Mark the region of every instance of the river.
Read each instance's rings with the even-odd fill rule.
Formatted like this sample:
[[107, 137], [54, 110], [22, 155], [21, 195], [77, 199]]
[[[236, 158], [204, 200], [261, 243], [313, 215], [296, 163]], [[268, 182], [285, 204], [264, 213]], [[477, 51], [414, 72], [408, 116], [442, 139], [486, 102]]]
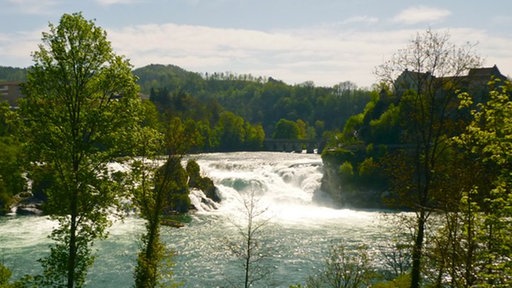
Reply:
[[[322, 163], [319, 155], [307, 154], [262, 152], [240, 152], [204, 154], [190, 156], [199, 163], [203, 174], [213, 179], [220, 191], [222, 202], [215, 208], [203, 203], [193, 195], [193, 202], [198, 209], [192, 216], [192, 221], [183, 228], [164, 227], [162, 232], [164, 243], [176, 253], [172, 259], [176, 265], [172, 268], [175, 280], [185, 283], [183, 287], [225, 287], [241, 278], [242, 272], [239, 259], [229, 252], [228, 244], [236, 239], [236, 227], [243, 214], [243, 195], [254, 193], [258, 208], [264, 210], [262, 217], [266, 223], [261, 233], [262, 251], [270, 255], [265, 261], [271, 271], [264, 280], [253, 287], [288, 287], [293, 284], [302, 283], [310, 275], [317, 273], [324, 263], [325, 255], [331, 245], [340, 243], [352, 248], [365, 243], [375, 255], [388, 243], [390, 229], [378, 211], [360, 211], [345, 209], [335, 209], [315, 204], [314, 195], [319, 188], [322, 175]], [[133, 287], [132, 275], [138, 247], [138, 240], [144, 221], [132, 215], [121, 222], [115, 222], [110, 229], [110, 237], [94, 246], [97, 250], [95, 263], [88, 276], [87, 287]], [[47, 237], [54, 224], [45, 217], [11, 216], [0, 218], [0, 260], [13, 271], [15, 277], [25, 274], [34, 274], [41, 271], [37, 259], [47, 255], [49, 241]]]

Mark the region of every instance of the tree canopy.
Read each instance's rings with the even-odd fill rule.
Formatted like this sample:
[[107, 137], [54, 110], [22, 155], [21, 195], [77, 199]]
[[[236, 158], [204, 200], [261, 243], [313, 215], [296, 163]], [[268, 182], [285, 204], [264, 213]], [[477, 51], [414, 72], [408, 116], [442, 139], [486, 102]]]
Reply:
[[119, 184], [111, 179], [108, 164], [120, 156], [129, 154], [132, 147], [130, 134], [138, 129], [140, 100], [135, 78], [131, 72], [132, 67], [127, 60], [113, 52], [104, 30], [85, 18], [79, 13], [62, 15], [58, 25], [49, 24], [49, 32], [44, 32], [39, 50], [33, 53], [34, 65], [29, 69], [26, 83], [22, 86], [25, 97], [21, 103], [20, 112], [25, 122], [25, 131], [24, 135], [30, 157], [35, 165], [45, 165], [56, 180], [46, 192], [48, 197], [48, 212], [61, 223], [50, 236], [55, 242], [48, 257], [41, 260], [44, 268], [44, 285], [56, 285], [70, 287], [81, 287], [84, 283], [87, 270], [94, 260], [90, 248], [95, 239], [104, 237], [108, 224], [107, 211], [116, 205], [116, 199], [122, 195]]

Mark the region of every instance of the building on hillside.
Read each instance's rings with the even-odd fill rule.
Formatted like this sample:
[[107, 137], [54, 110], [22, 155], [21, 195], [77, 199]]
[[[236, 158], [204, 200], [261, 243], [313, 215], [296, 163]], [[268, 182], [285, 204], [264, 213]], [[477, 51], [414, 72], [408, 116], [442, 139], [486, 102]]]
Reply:
[[407, 91], [411, 90], [419, 92], [419, 91], [427, 93], [430, 91], [436, 94], [442, 92], [446, 93], [447, 91], [454, 92], [454, 91], [467, 92], [477, 98], [480, 98], [488, 92], [488, 82], [494, 79], [502, 81], [507, 80], [507, 77], [500, 72], [496, 65], [491, 67], [475, 68], [470, 69], [467, 75], [448, 76], [442, 77], [436, 77], [428, 72], [425, 73], [406, 70], [401, 73], [394, 82], [394, 90], [397, 95], [402, 95]]
[[22, 95], [20, 86], [21, 82], [0, 82], [0, 101], [6, 101], [9, 103], [10, 107], [14, 108], [18, 107], [18, 100], [24, 95]]

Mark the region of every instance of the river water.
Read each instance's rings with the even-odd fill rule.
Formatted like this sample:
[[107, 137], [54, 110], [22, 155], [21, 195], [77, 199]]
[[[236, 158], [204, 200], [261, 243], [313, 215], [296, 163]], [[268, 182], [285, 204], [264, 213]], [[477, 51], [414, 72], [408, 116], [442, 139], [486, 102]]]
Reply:
[[[319, 155], [265, 152], [241, 152], [205, 154], [191, 156], [199, 163], [203, 174], [213, 179], [220, 191], [222, 202], [217, 208], [201, 202], [198, 191], [193, 192], [192, 201], [199, 210], [193, 214], [191, 222], [181, 229], [163, 227], [162, 236], [168, 248], [174, 251], [173, 279], [184, 283], [184, 287], [230, 287], [242, 278], [241, 260], [229, 252], [228, 243], [238, 242], [236, 227], [243, 226], [244, 200], [247, 195], [253, 195], [258, 209], [262, 211], [261, 219], [266, 223], [260, 233], [261, 253], [270, 255], [265, 260], [265, 265], [271, 268], [264, 281], [259, 282], [253, 287], [288, 287], [293, 284], [303, 283], [308, 276], [317, 273], [322, 266], [329, 247], [334, 244], [342, 244], [352, 248], [365, 243], [376, 256], [379, 250], [388, 244], [390, 229], [378, 211], [358, 211], [346, 209], [335, 209], [315, 204], [314, 197], [323, 197], [318, 191], [322, 175], [322, 163]], [[138, 247], [138, 241], [144, 222], [135, 216], [129, 216], [122, 222], [115, 222], [110, 229], [110, 237], [94, 246], [97, 250], [96, 261], [88, 276], [87, 287], [133, 287], [132, 275]], [[54, 224], [45, 217], [11, 216], [0, 218], [0, 261], [13, 270], [15, 278], [25, 274], [37, 274], [41, 268], [36, 260], [47, 255], [49, 241], [47, 237]], [[322, 202], [329, 201], [325, 197]]]

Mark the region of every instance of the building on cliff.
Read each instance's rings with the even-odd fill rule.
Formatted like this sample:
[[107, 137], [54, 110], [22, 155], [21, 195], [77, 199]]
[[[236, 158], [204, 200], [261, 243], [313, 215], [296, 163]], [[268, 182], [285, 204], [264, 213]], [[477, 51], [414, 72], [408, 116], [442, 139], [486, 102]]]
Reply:
[[397, 78], [392, 85], [397, 96], [401, 96], [407, 91], [412, 91], [437, 94], [442, 93], [467, 92], [473, 96], [480, 99], [489, 92], [488, 87], [489, 80], [499, 80], [502, 82], [509, 79], [500, 72], [496, 65], [491, 67], [475, 68], [470, 69], [466, 75], [438, 77], [428, 72], [420, 72], [404, 70]]

